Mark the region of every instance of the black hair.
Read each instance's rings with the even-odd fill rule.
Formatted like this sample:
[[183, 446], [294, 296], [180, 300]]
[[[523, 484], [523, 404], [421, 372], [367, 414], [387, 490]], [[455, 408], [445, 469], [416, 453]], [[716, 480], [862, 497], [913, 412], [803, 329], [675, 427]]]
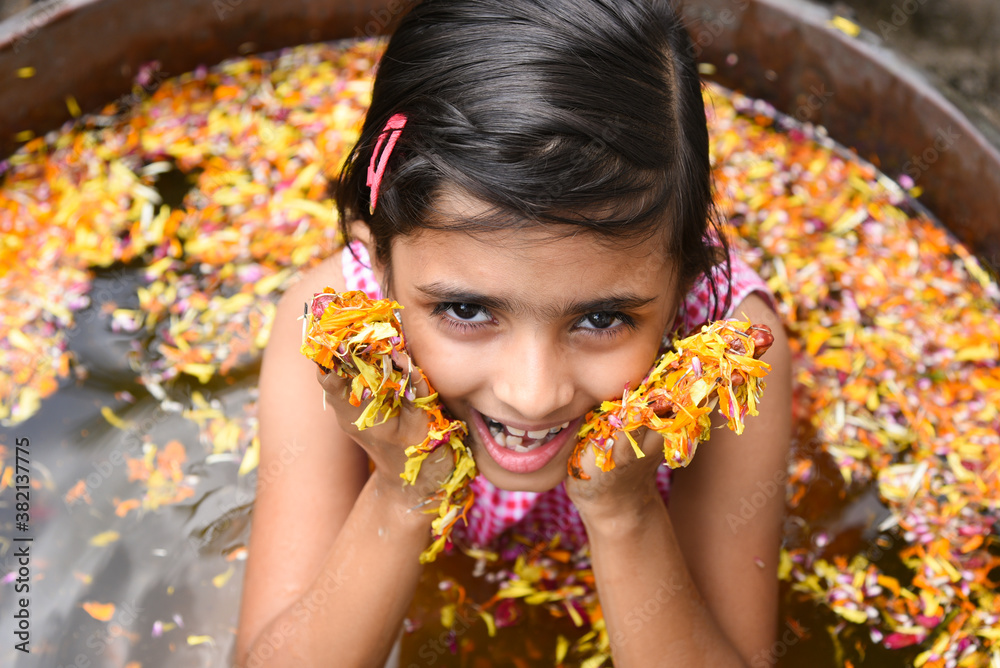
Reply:
[[[389, 268], [392, 239], [428, 228], [476, 231], [541, 225], [571, 235], [583, 228], [612, 243], [637, 242], [659, 234], [678, 268], [680, 290], [721, 262], [728, 276], [728, 246], [718, 227], [713, 201], [706, 116], [690, 38], [668, 0], [424, 0], [401, 19], [378, 66], [371, 102], [359, 139], [342, 170], [335, 194], [343, 232], [349, 240], [349, 221], [362, 220], [371, 230], [377, 260]], [[366, 178], [372, 152], [390, 116], [402, 112], [408, 120], [388, 161], [373, 213]], [[470, 220], [441, 220], [435, 213], [435, 201], [450, 188], [486, 204], [486, 213]], [[711, 280], [715, 319], [730, 307], [730, 291], [721, 297]]]

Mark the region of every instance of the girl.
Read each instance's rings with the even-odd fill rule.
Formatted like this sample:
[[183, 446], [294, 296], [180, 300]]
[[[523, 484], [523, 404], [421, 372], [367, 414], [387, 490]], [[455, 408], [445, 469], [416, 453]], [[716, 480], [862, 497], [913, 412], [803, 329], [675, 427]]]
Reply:
[[[417, 556], [429, 545], [431, 516], [414, 509], [447, 473], [451, 457], [425, 462], [416, 486], [401, 485], [406, 446], [422, 441], [428, 425], [423, 411], [411, 407], [384, 425], [360, 433], [351, 423], [360, 412], [344, 399], [345, 380], [321, 373], [299, 352], [301, 307], [325, 286], [389, 296], [399, 302], [411, 362], [423, 369], [451, 416], [469, 424], [468, 443], [480, 471], [468, 527], [455, 530], [454, 541], [483, 547], [505, 530], [559, 532], [572, 544], [588, 543], [616, 666], [761, 666], [776, 634], [778, 555], [786, 452], [790, 436], [789, 348], [765, 286], [714, 231], [706, 117], [689, 37], [665, 0], [426, 0], [402, 19], [381, 61], [363, 131], [337, 187], [337, 202], [351, 246], [305, 275], [280, 303], [260, 378], [261, 468], [256, 503], [237, 645], [240, 666], [382, 666], [390, 654], [422, 570]], [[615, 470], [604, 474], [585, 456], [586, 481], [566, 477], [566, 464], [585, 413], [641, 381], [665, 343], [711, 319], [732, 316], [770, 325], [776, 340], [764, 359], [772, 365], [759, 417], [750, 419], [742, 437], [719, 429], [691, 465], [672, 474], [662, 463], [662, 439], [654, 433], [638, 437], [646, 457], [637, 459], [624, 436], [614, 445]], [[325, 391], [326, 411], [318, 400], [317, 377]]]

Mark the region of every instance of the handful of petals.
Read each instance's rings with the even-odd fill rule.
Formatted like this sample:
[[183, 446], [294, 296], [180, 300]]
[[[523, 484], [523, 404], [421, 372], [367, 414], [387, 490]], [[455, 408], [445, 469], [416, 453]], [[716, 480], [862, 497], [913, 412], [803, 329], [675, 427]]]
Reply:
[[336, 292], [327, 288], [315, 295], [304, 316], [301, 352], [326, 370], [351, 379], [350, 404], [357, 407], [370, 400], [354, 424], [360, 431], [376, 426], [396, 416], [404, 399], [425, 410], [429, 420], [428, 434], [422, 442], [406, 449], [407, 460], [402, 477], [406, 484], [415, 484], [422, 463], [430, 453], [445, 445], [451, 448], [454, 468], [436, 492], [424, 501], [432, 513], [436, 505], [438, 516], [432, 523], [433, 543], [420, 555], [421, 563], [433, 561], [444, 546], [455, 523], [465, 516], [474, 499], [469, 484], [476, 473], [474, 460], [462, 440], [468, 434], [464, 422], [447, 418], [428, 381], [429, 396], [416, 398], [411, 377], [414, 372], [427, 381], [420, 368], [402, 369], [392, 361], [392, 352], [405, 352], [402, 329], [394, 310], [402, 307], [392, 300], [371, 300], [361, 291]]
[[623, 431], [629, 440], [637, 457], [646, 456], [630, 433], [644, 426], [663, 435], [665, 463], [672, 468], [688, 466], [695, 453], [698, 443], [709, 438], [711, 427], [711, 411], [718, 405], [721, 413], [728, 418], [728, 427], [738, 434], [743, 432], [745, 415], [758, 415], [757, 404], [764, 387], [761, 379], [771, 367], [758, 359], [773, 344], [774, 338], [768, 326], [736, 321], [721, 320], [705, 325], [700, 332], [674, 342], [673, 349], [663, 354], [640, 385], [632, 392], [626, 388], [621, 400], [605, 401], [598, 409], [588, 413], [578, 433], [581, 439], [567, 463], [569, 475], [581, 479], [590, 479], [580, 466], [580, 459], [588, 446], [593, 447], [598, 465], [603, 472], [615, 467], [611, 451], [618, 431]]

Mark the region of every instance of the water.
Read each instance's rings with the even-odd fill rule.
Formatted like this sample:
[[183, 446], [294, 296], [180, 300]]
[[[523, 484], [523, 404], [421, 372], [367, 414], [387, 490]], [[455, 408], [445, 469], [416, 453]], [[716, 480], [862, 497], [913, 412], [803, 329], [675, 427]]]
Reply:
[[[240, 476], [237, 457], [206, 459], [197, 425], [177, 412], [164, 411], [162, 403], [140, 387], [126, 357], [132, 338], [111, 333], [104, 318], [89, 319], [81, 313], [82, 328], [70, 338], [70, 346], [88, 373], [84, 379], [65, 381], [37, 415], [17, 427], [0, 429], [0, 442], [12, 450], [16, 438], [30, 438], [31, 514], [31, 622], [31, 656], [15, 652], [7, 641], [0, 651], [5, 666], [121, 667], [136, 662], [144, 666], [218, 666], [231, 664], [244, 564], [242, 548], [247, 544], [256, 473]], [[128, 459], [140, 459], [151, 444], [163, 445], [175, 440], [184, 444], [191, 460], [184, 466], [185, 480], [194, 490], [189, 498], [156, 509], [131, 511], [122, 518], [115, 514], [115, 501], [140, 496], [147, 484], [129, 478]], [[207, 388], [187, 383], [173, 387], [171, 395], [183, 405], [195, 390], [212, 397], [228, 415], [241, 415], [255, 400], [256, 367], [252, 365]], [[88, 602], [116, 604], [111, 618], [104, 621], [93, 618], [82, 606]], [[11, 490], [4, 490], [1, 520], [5, 539], [12, 534]], [[0, 611], [6, 631], [17, 602], [5, 585]], [[124, 430], [111, 426], [99, 411], [107, 405], [130, 427]], [[67, 499], [67, 493], [82, 480], [92, 501]], [[118, 535], [105, 545], [90, 542], [111, 532]], [[5, 573], [15, 567], [9, 551], [0, 570]], [[124, 389], [136, 396], [133, 403], [115, 397]], [[190, 646], [188, 638], [205, 635], [213, 639]], [[94, 294], [98, 293], [103, 281], [96, 279]]]

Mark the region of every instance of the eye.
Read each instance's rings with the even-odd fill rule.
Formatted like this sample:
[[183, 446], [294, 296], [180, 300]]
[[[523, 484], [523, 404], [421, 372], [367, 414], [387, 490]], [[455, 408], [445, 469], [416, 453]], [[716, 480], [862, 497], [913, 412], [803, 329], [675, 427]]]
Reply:
[[620, 313], [614, 312], [597, 312], [586, 315], [580, 322], [584, 329], [596, 329], [601, 330], [610, 328], [619, 323], [625, 324], [625, 320]]
[[438, 305], [436, 310], [441, 313], [450, 315], [455, 319], [464, 322], [486, 323], [492, 321], [492, 317], [484, 307], [475, 304], [467, 303], [445, 303]]

